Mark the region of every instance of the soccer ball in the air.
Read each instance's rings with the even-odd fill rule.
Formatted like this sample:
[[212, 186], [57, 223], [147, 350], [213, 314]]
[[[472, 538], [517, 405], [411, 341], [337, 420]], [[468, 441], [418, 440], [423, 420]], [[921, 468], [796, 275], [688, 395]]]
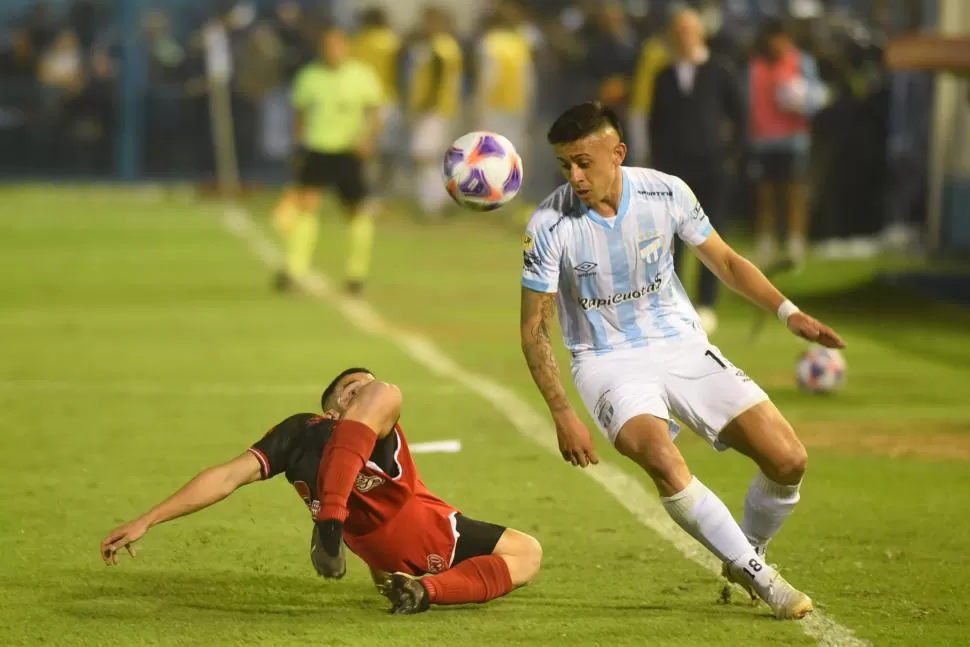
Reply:
[[829, 393], [837, 391], [844, 385], [846, 376], [846, 363], [841, 353], [837, 350], [816, 345], [812, 345], [799, 358], [796, 369], [797, 380], [801, 389], [815, 393]]
[[460, 205], [474, 210], [485, 211], [496, 209], [513, 199], [522, 186], [523, 174], [521, 159], [510, 141], [495, 132], [475, 131], [459, 137], [445, 153], [442, 167], [445, 184], [449, 195]]

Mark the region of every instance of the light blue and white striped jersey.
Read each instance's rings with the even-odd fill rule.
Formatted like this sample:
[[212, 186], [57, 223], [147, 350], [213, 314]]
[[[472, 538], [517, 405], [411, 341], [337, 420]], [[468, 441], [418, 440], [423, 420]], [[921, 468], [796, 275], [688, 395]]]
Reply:
[[672, 244], [675, 233], [691, 247], [703, 243], [712, 231], [711, 223], [691, 190], [681, 179], [652, 169], [622, 167], [622, 197], [615, 217], [606, 219], [582, 203], [568, 184], [561, 186], [539, 205], [528, 225], [523, 241], [524, 266], [521, 285], [534, 291], [558, 294], [558, 311], [565, 344], [574, 357], [589, 353], [604, 354], [617, 349], [645, 347], [667, 340], [704, 336], [694, 309], [674, 271]]

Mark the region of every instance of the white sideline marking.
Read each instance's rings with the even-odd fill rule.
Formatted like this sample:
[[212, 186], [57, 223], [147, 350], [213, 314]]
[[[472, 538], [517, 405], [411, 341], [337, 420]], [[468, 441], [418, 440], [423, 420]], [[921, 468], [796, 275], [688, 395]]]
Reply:
[[410, 444], [409, 449], [412, 454], [447, 453], [457, 453], [461, 451], [462, 446], [460, 440], [442, 440], [438, 441], [432, 441]]
[[[554, 430], [546, 417], [541, 415], [516, 393], [490, 379], [467, 371], [426, 338], [395, 327], [386, 321], [366, 302], [345, 297], [335, 290], [325, 275], [314, 271], [305, 286], [313, 296], [333, 307], [353, 324], [371, 334], [391, 341], [437, 377], [450, 379], [486, 400], [510, 421], [515, 429], [527, 438], [556, 456], [560, 456]], [[665, 539], [688, 558], [719, 576], [721, 568], [719, 561], [671, 520], [655, 495], [647, 491], [640, 481], [609, 462], [601, 460], [595, 468], [583, 470], [584, 474], [600, 484], [639, 521]], [[277, 247], [255, 226], [246, 212], [238, 208], [228, 207], [223, 221], [228, 230], [248, 243], [259, 258], [267, 265], [275, 268], [281, 265], [282, 257]], [[852, 630], [840, 624], [820, 610], [815, 611], [797, 624], [820, 645], [827, 647], [862, 647], [870, 644], [854, 636]]]

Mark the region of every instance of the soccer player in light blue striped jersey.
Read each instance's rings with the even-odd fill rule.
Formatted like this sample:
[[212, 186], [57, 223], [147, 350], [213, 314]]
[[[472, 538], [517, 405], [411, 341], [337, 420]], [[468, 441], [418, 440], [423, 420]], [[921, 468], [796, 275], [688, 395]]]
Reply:
[[[689, 187], [680, 179], [654, 170], [621, 166], [627, 151], [616, 114], [594, 101], [569, 108], [552, 126], [547, 134], [567, 182], [545, 200], [532, 217], [523, 240], [521, 340], [530, 371], [552, 414], [563, 459], [583, 467], [598, 461], [590, 432], [567, 400], [548, 331], [556, 310], [570, 357], [572, 378], [584, 403], [603, 434], [618, 451], [641, 466], [654, 481], [669, 516], [723, 562], [725, 578], [766, 601], [778, 618], [800, 618], [813, 609], [810, 598], [790, 585], [765, 560], [766, 546], [796, 505], [808, 456], [793, 430], [762, 389], [711, 345], [673, 268], [672, 237], [679, 236], [721, 281], [756, 304], [777, 314], [794, 334], [825, 346], [841, 348], [844, 342], [833, 330], [799, 310], [777, 290], [755, 266], [735, 252], [718, 236]], [[692, 474], [673, 441], [679, 429], [675, 415], [717, 450], [732, 448], [751, 458], [759, 468], [746, 496], [743, 520], [739, 526], [723, 502]]]

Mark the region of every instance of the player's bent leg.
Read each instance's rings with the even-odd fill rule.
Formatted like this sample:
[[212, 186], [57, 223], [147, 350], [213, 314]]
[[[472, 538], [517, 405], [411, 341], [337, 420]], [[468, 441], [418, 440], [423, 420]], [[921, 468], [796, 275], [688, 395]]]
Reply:
[[801, 481], [807, 467], [807, 452], [791, 426], [774, 404], [770, 401], [763, 401], [741, 413], [724, 427], [719, 436], [722, 443], [751, 458], [771, 480], [784, 484], [796, 484]]
[[[331, 435], [325, 446], [317, 479], [317, 488], [320, 495], [320, 509], [316, 516], [319, 544], [332, 564], [336, 564], [342, 548], [343, 524], [349, 514], [348, 502], [355, 480], [371, 455], [379, 438], [387, 436], [400, 416], [401, 394], [397, 387], [378, 381], [372, 381], [363, 385], [355, 393], [351, 392], [342, 397], [352, 398], [343, 415], [333, 426]], [[335, 569], [333, 575], [323, 574], [327, 577], [340, 577]]]
[[614, 442], [614, 446], [620, 453], [633, 461], [646, 471], [654, 482], [661, 496], [671, 496], [683, 490], [691, 481], [691, 473], [678, 449], [670, 436], [668, 421], [652, 415], [638, 415], [626, 421], [622, 426]]
[[346, 287], [348, 292], [352, 294], [358, 294], [362, 291], [370, 270], [375, 233], [375, 222], [374, 215], [377, 205], [375, 200], [362, 196], [356, 196], [351, 199], [346, 197], [343, 201], [349, 221], [349, 244], [346, 269]]
[[[318, 190], [308, 187], [299, 187], [293, 190], [293, 202], [297, 211], [293, 221], [285, 233], [286, 261], [286, 279], [298, 281], [305, 277], [309, 271], [317, 242], [319, 225], [316, 214], [320, 204], [320, 198]], [[277, 286], [284, 289], [284, 284]]]
[[507, 528], [493, 551], [493, 555], [498, 555], [504, 560], [508, 568], [513, 589], [530, 584], [537, 576], [540, 570], [543, 554], [541, 544], [533, 537], [525, 533], [513, 529]]
[[283, 191], [273, 210], [272, 215], [274, 225], [280, 235], [286, 235], [292, 228], [301, 211], [300, 207], [299, 190], [297, 187], [289, 187]]
[[390, 597], [393, 605], [391, 612], [395, 614], [410, 614], [425, 611], [432, 605], [450, 605], [488, 602], [532, 582], [541, 568], [542, 550], [538, 541], [525, 533], [458, 515], [456, 525], [459, 534], [452, 567], [448, 570], [419, 579], [403, 573], [392, 575]]
[[761, 468], [753, 480], [746, 495], [742, 530], [759, 553], [764, 555], [768, 542], [778, 533], [800, 499], [799, 489], [807, 464], [807, 452], [784, 417], [770, 401], [765, 401], [745, 411], [729, 423], [720, 434], [720, 441], [750, 458]]
[[669, 434], [666, 421], [652, 416], [643, 415], [632, 418], [624, 423], [615, 441], [618, 450], [636, 462], [648, 472], [660, 491], [663, 506], [676, 523], [721, 560], [733, 575], [750, 586], [755, 593], [769, 604], [778, 618], [800, 618], [812, 609], [811, 600], [789, 584], [757, 554], [724, 503], [698, 479], [692, 476]]

